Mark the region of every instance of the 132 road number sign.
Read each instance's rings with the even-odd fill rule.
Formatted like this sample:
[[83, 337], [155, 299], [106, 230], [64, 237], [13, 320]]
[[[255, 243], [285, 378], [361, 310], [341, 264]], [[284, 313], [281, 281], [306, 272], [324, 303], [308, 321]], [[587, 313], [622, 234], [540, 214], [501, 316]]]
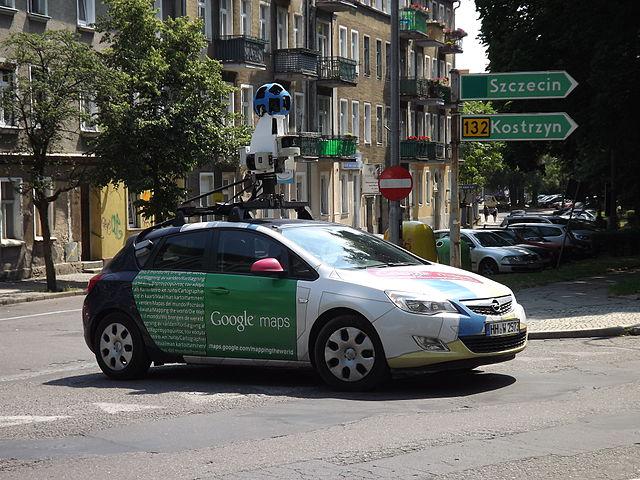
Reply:
[[480, 117], [466, 118], [462, 117], [462, 138], [490, 138], [490, 130], [491, 122], [489, 117]]

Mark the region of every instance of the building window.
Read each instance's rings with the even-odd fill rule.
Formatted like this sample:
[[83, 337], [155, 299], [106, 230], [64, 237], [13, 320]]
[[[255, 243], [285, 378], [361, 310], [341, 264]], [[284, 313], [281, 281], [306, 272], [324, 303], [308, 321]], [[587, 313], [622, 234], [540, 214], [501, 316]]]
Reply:
[[424, 74], [425, 78], [430, 79], [432, 78], [431, 71], [431, 57], [425, 54], [424, 59], [424, 66], [425, 72]]
[[326, 135], [331, 134], [331, 122], [332, 114], [331, 101], [331, 97], [318, 95], [318, 123], [319, 133]]
[[415, 50], [411, 47], [409, 45], [407, 52], [407, 73], [408, 77], [413, 78], [415, 78], [416, 74], [415, 69]]
[[350, 198], [349, 194], [348, 175], [344, 172], [340, 177], [341, 204], [341, 214], [345, 215], [349, 213], [349, 202]]
[[364, 144], [371, 144], [371, 104], [365, 102], [364, 107]]
[[375, 8], [382, 11], [383, 9], [383, 0], [376, 0], [375, 3]]
[[78, 25], [86, 27], [95, 24], [95, 0], [77, 0], [77, 13]]
[[40, 15], [47, 16], [48, 14], [48, 9], [47, 0], [28, 0], [28, 12]]
[[377, 104], [376, 109], [376, 141], [379, 146], [383, 143], [383, 106]]
[[439, 60], [439, 77], [446, 77], [447, 75], [445, 68], [445, 61], [441, 60]]
[[307, 187], [307, 176], [305, 172], [296, 172], [295, 176], [296, 194], [296, 201], [304, 202], [308, 202]]
[[80, 105], [82, 116], [80, 124], [80, 128], [82, 132], [98, 132], [98, 109], [96, 103], [94, 99], [83, 96], [80, 101]]
[[424, 131], [424, 127], [423, 123], [424, 119], [423, 114], [420, 112], [414, 112], [415, 116], [416, 126], [416, 135], [420, 136], [424, 136], [425, 135]]
[[139, 214], [135, 205], [135, 201], [139, 199], [140, 195], [133, 192], [127, 189], [127, 225], [129, 229], [134, 229], [141, 228], [141, 219]]
[[19, 227], [20, 219], [22, 218], [20, 206], [20, 199], [18, 189], [23, 181], [19, 178], [0, 178], [0, 211], [1, 219], [0, 229], [1, 227], [0, 236], [3, 239], [22, 239], [22, 234]]
[[269, 4], [264, 3], [260, 3], [259, 10], [259, 18], [260, 38], [265, 41], [269, 43]]
[[415, 185], [413, 203], [415, 205], [421, 206], [423, 203], [423, 170], [419, 169], [414, 172], [415, 176]]
[[[14, 88], [15, 75], [13, 70], [5, 69], [0, 69], [0, 94], [3, 98], [9, 90]], [[0, 126], [15, 126], [15, 117], [13, 111], [9, 108], [5, 108], [0, 102]]]
[[219, 0], [219, 31], [221, 36], [231, 35], [233, 31], [232, 24], [232, 13], [231, 0]]
[[424, 116], [424, 134], [427, 136], [431, 136], [432, 138], [431, 125], [431, 117], [430, 113], [425, 113]]
[[246, 125], [253, 127], [253, 110], [252, 106], [253, 102], [253, 86], [247, 85], [241, 85], [241, 111], [243, 123]]
[[426, 170], [425, 181], [425, 202], [428, 206], [430, 204], [431, 194], [431, 174], [430, 170]]
[[277, 35], [277, 49], [283, 49], [288, 48], [288, 11], [284, 8], [278, 7], [276, 13]]
[[235, 98], [235, 91], [230, 91], [227, 96], [222, 99], [228, 113], [230, 117], [223, 120], [223, 123], [227, 124], [228, 121], [231, 125], [235, 124], [235, 120], [234, 116], [235, 112], [235, 104], [234, 106]]
[[304, 28], [303, 19], [302, 15], [294, 14], [294, 36], [295, 48], [300, 48], [304, 47]]
[[360, 122], [359, 101], [352, 101], [352, 115], [351, 120], [352, 130], [352, 134], [359, 139], [360, 135]]
[[438, 115], [436, 114], [431, 114], [431, 140], [435, 142], [439, 140], [438, 133]]
[[363, 40], [363, 57], [364, 75], [369, 77], [371, 73], [370, 70], [370, 37], [364, 35]]
[[211, 0], [198, 0], [198, 17], [203, 21], [202, 28], [202, 32], [208, 40], [212, 40], [212, 33], [211, 10]]
[[390, 43], [386, 42], [385, 43], [385, 73], [387, 78], [390, 78], [390, 51], [391, 47]]
[[376, 39], [376, 75], [378, 79], [382, 79], [382, 41], [378, 39]]
[[347, 49], [347, 28], [345, 27], [340, 26], [339, 29], [339, 56], [346, 58], [348, 58], [349, 57]]
[[359, 75], [359, 66], [360, 62], [359, 53], [359, 35], [358, 31], [351, 30], [351, 57], [356, 63], [356, 75]]
[[[38, 211], [34, 204], [33, 210], [34, 214], [34, 234], [37, 239], [43, 239], [43, 233], [41, 225], [40, 215]], [[55, 237], [53, 233], [55, 225], [55, 211], [54, 202], [49, 202], [47, 207], [48, 211], [48, 222], [50, 234], [51, 238]], [[50, 177], [45, 179], [50, 185], [45, 189], [45, 193], [48, 197], [53, 194], [52, 186]]]
[[446, 137], [445, 141], [448, 142], [450, 141], [451, 137], [452, 122], [452, 118], [451, 116], [447, 116], [446, 119]]
[[329, 215], [329, 178], [327, 173], [321, 173], [320, 178], [320, 215]]
[[15, 0], [0, 0], [0, 7], [13, 8], [15, 8]]
[[241, 0], [240, 23], [240, 34], [242, 35], [251, 36], [251, 0]]
[[348, 101], [345, 99], [340, 99], [339, 122], [339, 135], [346, 135], [348, 127]]
[[385, 111], [384, 122], [386, 134], [385, 137], [386, 145], [390, 145], [390, 127], [391, 111], [390, 106], [385, 106]]
[[157, 17], [162, 20], [166, 20], [168, 18], [176, 18], [184, 16], [183, 5], [182, 0], [154, 0], [154, 8], [158, 9]]
[[447, 141], [446, 136], [446, 119], [444, 115], [440, 115], [439, 118], [439, 137], [438, 135], [439, 142], [444, 143]]
[[431, 77], [432, 78], [436, 78], [439, 76], [438, 73], [438, 62], [436, 58], [432, 58]]
[[317, 48], [321, 56], [330, 56], [329, 40], [331, 37], [330, 32], [331, 28], [329, 23], [318, 21], [317, 28], [317, 38], [316, 36], [317, 44]]
[[293, 101], [294, 115], [289, 114], [293, 119], [293, 124], [290, 123], [290, 130], [297, 132], [301, 132], [304, 131], [304, 119], [306, 118], [305, 111], [305, 94], [297, 92], [294, 95], [294, 103]]

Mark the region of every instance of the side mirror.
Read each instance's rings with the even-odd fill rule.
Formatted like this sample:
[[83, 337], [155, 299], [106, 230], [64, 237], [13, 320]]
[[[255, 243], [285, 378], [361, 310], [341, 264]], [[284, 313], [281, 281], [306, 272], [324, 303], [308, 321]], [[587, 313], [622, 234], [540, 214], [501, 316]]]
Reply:
[[286, 273], [282, 266], [278, 260], [274, 258], [265, 258], [258, 260], [252, 264], [250, 269], [251, 273], [278, 275]]

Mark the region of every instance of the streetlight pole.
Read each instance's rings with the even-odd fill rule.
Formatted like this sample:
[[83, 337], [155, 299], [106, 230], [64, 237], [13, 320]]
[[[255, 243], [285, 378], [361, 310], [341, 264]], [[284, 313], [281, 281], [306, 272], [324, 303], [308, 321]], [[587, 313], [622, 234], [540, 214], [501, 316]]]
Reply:
[[[399, 36], [399, 0], [391, 0], [390, 6], [391, 12], [391, 39], [390, 66], [389, 70], [390, 78], [390, 102], [391, 106], [390, 137], [390, 154], [388, 165], [391, 167], [399, 165], [399, 118], [400, 114], [399, 95], [399, 51], [400, 47]], [[389, 233], [391, 242], [398, 245], [400, 244], [401, 230], [401, 217], [399, 201], [389, 201]]]
[[452, 123], [451, 128], [452, 133], [451, 138], [451, 164], [450, 168], [451, 174], [451, 196], [450, 203], [451, 207], [450, 222], [450, 265], [457, 268], [461, 268], [460, 229], [459, 182], [459, 158], [460, 136], [460, 73], [456, 68], [451, 71], [451, 99], [452, 103], [451, 114], [451, 119]]

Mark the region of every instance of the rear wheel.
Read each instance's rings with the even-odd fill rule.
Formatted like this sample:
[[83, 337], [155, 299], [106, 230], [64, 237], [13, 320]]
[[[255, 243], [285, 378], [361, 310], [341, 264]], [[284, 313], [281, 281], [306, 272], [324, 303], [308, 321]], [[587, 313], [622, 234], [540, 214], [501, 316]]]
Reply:
[[143, 377], [147, 372], [151, 363], [138, 329], [134, 322], [127, 316], [123, 314], [111, 314], [103, 318], [96, 330], [95, 346], [97, 362], [103, 372], [109, 377], [115, 379], [133, 379]]
[[388, 377], [389, 371], [382, 345], [372, 325], [364, 319], [355, 315], [342, 315], [331, 320], [323, 327], [319, 333], [314, 346], [314, 354], [316, 370], [325, 382], [332, 387], [340, 390], [351, 391], [358, 391], [371, 389], [382, 382]]
[[494, 275], [499, 273], [499, 268], [496, 262], [491, 259], [487, 258], [482, 260], [479, 266], [478, 270], [481, 275], [485, 276], [489, 276]]

